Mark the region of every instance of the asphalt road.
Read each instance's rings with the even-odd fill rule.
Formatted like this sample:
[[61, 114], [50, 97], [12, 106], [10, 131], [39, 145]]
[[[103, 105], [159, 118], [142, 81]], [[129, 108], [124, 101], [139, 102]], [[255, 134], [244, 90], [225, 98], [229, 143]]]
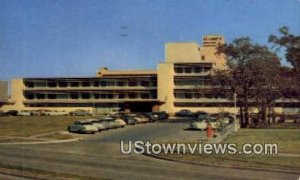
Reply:
[[[147, 140], [154, 141], [161, 138], [165, 138], [169, 137], [174, 138], [177, 134], [181, 135], [182, 130], [187, 127], [187, 124], [179, 123], [155, 123], [151, 124], [144, 124], [98, 133], [94, 135], [82, 135], [85, 139], [81, 141], [60, 144], [18, 145], [0, 145], [0, 162], [7, 165], [18, 166], [52, 172], [83, 176], [89, 179], [89, 177], [111, 179], [287, 179], [297, 179], [298, 175], [292, 174], [235, 169], [227, 168], [220, 168], [200, 166], [167, 161], [155, 159], [141, 155], [122, 155], [120, 152], [120, 140], [128, 141], [143, 140]], [[189, 134], [192, 136], [201, 136], [201, 132], [187, 132], [184, 136]]]

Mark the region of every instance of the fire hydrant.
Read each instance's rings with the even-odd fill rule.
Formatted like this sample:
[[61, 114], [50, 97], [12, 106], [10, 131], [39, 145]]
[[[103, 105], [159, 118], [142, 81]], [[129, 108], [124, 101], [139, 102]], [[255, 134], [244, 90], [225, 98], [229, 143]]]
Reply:
[[211, 125], [208, 121], [207, 126], [207, 138], [209, 138], [213, 137], [213, 135], [214, 133]]

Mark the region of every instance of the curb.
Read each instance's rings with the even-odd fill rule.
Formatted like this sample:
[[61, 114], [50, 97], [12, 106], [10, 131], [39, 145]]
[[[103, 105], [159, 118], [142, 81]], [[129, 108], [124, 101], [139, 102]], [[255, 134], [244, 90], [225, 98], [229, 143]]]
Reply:
[[298, 175], [300, 174], [300, 171], [293, 170], [289, 170], [273, 169], [260, 168], [250, 167], [232, 166], [221, 165], [211, 164], [203, 163], [188, 161], [173, 159], [174, 158], [163, 157], [158, 155], [148, 154], [144, 153], [143, 155], [149, 157], [157, 159], [162, 160], [173, 162], [189, 164], [191, 165], [204, 166], [214, 167], [223, 168], [238, 169], [245, 170], [262, 171], [272, 172], [285, 173], [290, 173]]
[[41, 144], [52, 144], [59, 143], [72, 142], [81, 140], [84, 138], [73, 138], [75, 139], [61, 140], [52, 140], [48, 141], [36, 142], [20, 142], [4, 143], [0, 143], [0, 145], [26, 145]]

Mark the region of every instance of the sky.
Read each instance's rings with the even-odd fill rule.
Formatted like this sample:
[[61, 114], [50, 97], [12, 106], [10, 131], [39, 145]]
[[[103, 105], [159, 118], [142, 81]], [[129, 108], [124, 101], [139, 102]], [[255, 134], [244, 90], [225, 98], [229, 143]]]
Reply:
[[288, 26], [293, 34], [300, 34], [300, 0], [184, 0], [180, 1], [170, 0], [0, 0], [0, 80], [10, 80], [14, 78], [29, 77], [92, 77], [96, 75], [96, 71], [101, 67], [107, 67], [112, 70], [125, 69], [156, 69], [157, 63], [164, 61], [164, 44], [168, 42], [196, 42], [201, 44], [202, 35], [215, 34], [223, 35], [228, 43], [239, 37], [249, 36], [256, 43], [267, 45], [269, 34], [279, 35], [278, 30], [283, 25]]

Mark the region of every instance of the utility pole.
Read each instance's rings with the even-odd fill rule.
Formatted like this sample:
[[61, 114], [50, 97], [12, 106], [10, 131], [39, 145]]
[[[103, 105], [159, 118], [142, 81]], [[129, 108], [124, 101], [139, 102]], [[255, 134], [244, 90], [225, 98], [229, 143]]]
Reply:
[[234, 132], [237, 132], [239, 124], [237, 121], [237, 94], [235, 91], [233, 95], [234, 105]]

